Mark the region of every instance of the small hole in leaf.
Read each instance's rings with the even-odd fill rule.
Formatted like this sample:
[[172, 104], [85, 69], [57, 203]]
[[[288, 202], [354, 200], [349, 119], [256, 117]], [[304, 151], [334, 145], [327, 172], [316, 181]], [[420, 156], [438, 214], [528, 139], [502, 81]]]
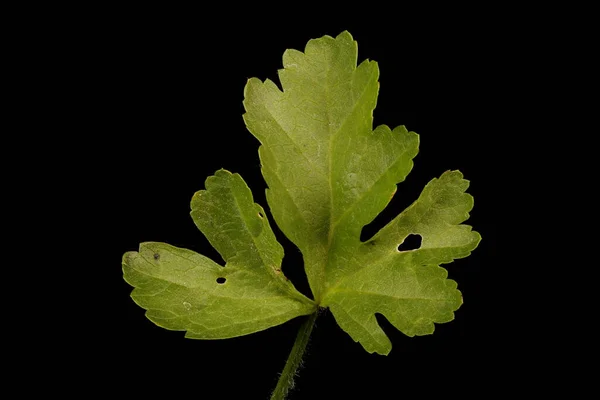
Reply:
[[415, 250], [420, 248], [422, 243], [422, 238], [420, 235], [416, 234], [409, 234], [405, 239], [398, 247], [398, 251], [404, 251]]
[[264, 215], [260, 212], [259, 211], [258, 215], [260, 218], [264, 218]]
[[226, 278], [222, 277], [220, 277], [216, 279], [216, 282], [219, 284], [224, 284], [226, 282]]
[[160, 258], [160, 254], [156, 253], [153, 255], [154, 260], [159, 260]]

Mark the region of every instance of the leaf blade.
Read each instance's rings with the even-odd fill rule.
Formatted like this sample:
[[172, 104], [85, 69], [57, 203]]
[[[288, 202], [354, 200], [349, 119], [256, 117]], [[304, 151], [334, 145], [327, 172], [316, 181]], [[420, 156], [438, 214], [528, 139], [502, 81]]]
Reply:
[[[284, 69], [278, 71], [283, 90], [267, 79], [264, 83], [255, 78], [248, 81], [245, 90], [245, 122], [249, 130], [262, 144], [259, 150], [263, 175], [268, 185], [267, 199], [275, 220], [286, 236], [299, 247], [305, 258], [305, 267], [309, 282], [316, 300], [320, 300], [330, 263], [323, 260], [323, 254], [331, 253], [338, 227], [350, 233], [349, 239], [386, 207], [397, 184], [404, 179], [412, 167], [412, 159], [418, 152], [418, 136], [401, 126], [392, 132], [386, 125], [372, 131], [372, 113], [376, 105], [379, 71], [377, 63], [367, 60], [357, 66], [357, 44], [347, 31], [334, 38], [327, 36], [309, 41], [303, 53], [295, 50], [287, 50], [283, 56]], [[364, 175], [370, 169], [371, 175]]]
[[[448, 171], [441, 176], [431, 181], [424, 189], [418, 200], [383, 228], [371, 239], [363, 244], [356, 262], [360, 267], [350, 270], [329, 289], [321, 305], [330, 307], [339, 325], [347, 327], [346, 331], [370, 353], [388, 354], [392, 344], [379, 339], [383, 332], [373, 319], [376, 312], [382, 314], [398, 329], [409, 336], [431, 334], [434, 330], [434, 323], [450, 322], [454, 317], [454, 313], [462, 303], [462, 296], [454, 280], [447, 279], [447, 271], [438, 265], [467, 256], [480, 243], [481, 237], [468, 226], [459, 224], [467, 219], [473, 204], [472, 196], [465, 194], [468, 184], [459, 171]], [[420, 234], [423, 239], [419, 249], [398, 252], [398, 247], [409, 234]], [[357, 323], [364, 329], [356, 329]]]
[[[382, 124], [373, 130], [373, 111], [377, 101], [379, 69], [376, 62], [366, 60], [357, 66], [357, 45], [347, 31], [334, 38], [327, 36], [309, 41], [304, 51], [286, 50], [283, 59], [284, 68], [279, 71], [281, 90], [271, 81], [249, 80], [244, 92], [245, 122], [248, 129], [261, 143], [259, 150], [263, 175], [268, 185], [267, 199], [275, 220], [283, 232], [302, 252], [309, 283], [317, 304], [331, 308], [340, 326], [369, 351], [387, 354], [392, 345], [375, 320], [375, 313], [382, 313], [399, 329], [410, 336], [433, 332], [433, 322], [448, 322], [463, 301], [454, 281], [447, 279], [447, 271], [438, 266], [468, 255], [479, 243], [481, 236], [462, 223], [473, 205], [471, 196], [464, 193], [469, 184], [458, 171], [449, 172], [429, 183], [418, 200], [366, 243], [360, 242], [360, 231], [385, 208], [395, 193], [397, 184], [403, 181], [411, 170], [419, 147], [419, 136], [402, 126], [392, 129]], [[399, 253], [398, 247], [411, 232], [423, 236], [421, 249]], [[399, 281], [400, 289], [389, 285]]]
[[148, 318], [158, 325], [171, 330], [186, 330], [186, 337], [201, 339], [218, 339], [239, 336], [269, 328], [301, 315], [306, 315], [315, 311], [314, 302], [297, 292], [281, 271], [283, 249], [276, 240], [262, 208], [253, 202], [251, 192], [241, 177], [221, 169], [214, 176], [207, 178], [206, 189], [196, 193], [192, 200], [192, 216], [196, 224], [227, 262], [224, 267], [193, 251], [157, 242], [142, 243], [138, 252], [128, 252], [123, 257], [123, 271], [125, 280], [134, 287], [132, 297], [137, 304], [146, 309]]

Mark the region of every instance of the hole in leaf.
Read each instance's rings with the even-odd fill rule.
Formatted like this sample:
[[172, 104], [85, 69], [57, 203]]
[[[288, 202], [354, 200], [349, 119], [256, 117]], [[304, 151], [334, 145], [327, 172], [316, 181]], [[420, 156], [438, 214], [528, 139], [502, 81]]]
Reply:
[[160, 254], [156, 253], [153, 255], [154, 260], [157, 260], [157, 262], [160, 258]]
[[422, 239], [421, 235], [415, 234], [409, 234], [404, 240], [398, 247], [398, 251], [404, 251], [415, 250], [420, 248], [422, 243]]
[[258, 215], [261, 219], [264, 218], [264, 215], [260, 212], [259, 211]]
[[226, 282], [226, 278], [222, 277], [220, 277], [216, 279], [216, 282], [219, 284], [224, 284]]

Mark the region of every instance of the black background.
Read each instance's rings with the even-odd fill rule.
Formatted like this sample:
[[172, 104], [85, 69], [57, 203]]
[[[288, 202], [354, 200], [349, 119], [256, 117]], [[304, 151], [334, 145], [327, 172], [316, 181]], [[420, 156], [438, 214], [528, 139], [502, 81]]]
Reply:
[[[144, 241], [162, 241], [220, 259], [189, 217], [189, 202], [194, 192], [204, 188], [204, 179], [221, 168], [240, 173], [253, 191], [255, 200], [268, 211], [257, 151], [259, 143], [243, 126], [243, 88], [249, 77], [276, 79], [285, 48], [303, 49], [309, 39], [350, 30], [359, 47], [359, 62], [366, 58], [379, 62], [381, 87], [374, 124], [403, 125], [421, 135], [421, 146], [412, 171], [384, 213], [366, 231], [372, 234], [417, 198], [425, 183], [449, 169], [459, 169], [470, 182], [476, 205], [468, 222], [484, 239], [471, 256], [448, 265], [449, 276], [457, 281], [465, 299], [453, 322], [436, 326], [434, 335], [409, 339], [381, 318], [377, 318], [394, 345], [388, 357], [368, 353], [339, 328], [328, 311], [318, 318], [292, 399], [351, 398], [406, 398], [409, 393], [424, 395], [438, 392], [453, 396], [504, 391], [522, 380], [523, 364], [506, 371], [503, 365], [512, 335], [500, 322], [510, 311], [499, 311], [498, 255], [499, 191], [498, 157], [505, 156], [502, 146], [503, 118], [512, 111], [501, 99], [509, 87], [506, 28], [485, 19], [411, 23], [409, 15], [386, 22], [327, 22], [307, 17], [294, 22], [264, 12], [234, 20], [215, 13], [143, 8], [83, 13], [65, 32], [71, 42], [64, 48], [72, 62], [67, 66], [75, 78], [72, 94], [83, 138], [74, 157], [82, 163], [93, 166], [79, 184], [92, 203], [81, 211], [81, 218], [97, 227], [100, 236], [94, 243], [98, 272], [91, 283], [74, 288], [87, 298], [92, 286], [97, 310], [91, 322], [74, 317], [70, 329], [74, 336], [97, 337], [83, 348], [81, 358], [102, 366], [89, 382], [92, 389], [140, 397], [148, 394], [197, 398], [265, 399], [274, 387], [295, 338], [300, 319], [252, 335], [220, 341], [184, 340], [183, 333], [164, 330], [151, 323], [128, 296], [132, 288], [122, 280], [121, 257]], [[285, 249], [284, 272], [304, 294], [310, 295], [297, 249], [272, 225]]]

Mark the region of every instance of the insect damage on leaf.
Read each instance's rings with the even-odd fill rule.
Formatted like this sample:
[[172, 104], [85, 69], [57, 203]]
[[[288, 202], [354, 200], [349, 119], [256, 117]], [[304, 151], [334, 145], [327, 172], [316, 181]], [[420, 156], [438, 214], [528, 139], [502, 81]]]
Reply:
[[160, 326], [175, 330], [185, 330], [187, 338], [212, 339], [235, 337], [262, 330], [282, 323], [297, 316], [310, 314], [315, 311], [315, 303], [299, 293], [283, 275], [273, 272], [272, 265], [280, 267], [283, 256], [283, 249], [276, 240], [267, 219], [258, 217], [263, 208], [254, 203], [250, 190], [240, 176], [221, 169], [206, 180], [206, 190], [199, 191], [193, 196], [191, 216], [198, 227], [226, 261], [225, 267], [195, 252], [161, 243], [141, 243], [139, 252], [127, 252], [123, 258], [123, 268], [125, 280], [135, 287], [132, 293], [133, 300], [147, 311], [147, 317]]
[[[465, 193], [468, 183], [458, 171], [450, 171], [429, 183], [418, 200], [366, 243], [360, 241], [361, 230], [383, 210], [396, 192], [396, 184], [403, 181], [413, 166], [412, 160], [418, 152], [419, 136], [402, 126], [392, 129], [385, 125], [373, 126], [373, 111], [377, 101], [379, 69], [376, 62], [367, 60], [357, 65], [357, 45], [347, 31], [334, 38], [327, 36], [308, 42], [304, 52], [288, 49], [283, 56], [284, 68], [278, 72], [283, 91], [270, 80], [249, 79], [245, 89], [245, 121], [249, 130], [261, 143], [259, 150], [263, 175], [268, 185], [267, 200], [275, 221], [285, 234], [302, 251], [307, 275], [316, 303], [331, 310], [339, 325], [368, 351], [388, 354], [391, 344], [374, 317], [376, 313], [382, 314], [397, 328], [409, 336], [432, 333], [434, 322], [448, 322], [461, 303], [461, 295], [440, 265], [468, 255], [478, 244], [481, 237], [468, 226], [462, 224], [472, 206], [472, 197]], [[408, 251], [399, 251], [399, 247], [410, 234], [422, 237], [420, 247]]]
[[347, 31], [334, 38], [327, 36], [309, 41], [304, 51], [288, 50], [283, 54], [283, 68], [279, 72], [282, 90], [271, 80], [249, 79], [244, 90], [244, 120], [248, 129], [260, 142], [259, 157], [267, 186], [266, 197], [273, 218], [282, 231], [301, 251], [314, 300], [309, 299], [298, 292], [281, 271], [283, 249], [276, 240], [263, 209], [254, 203], [250, 190], [239, 175], [222, 170], [207, 179], [206, 188], [193, 195], [191, 215], [195, 223], [227, 263], [224, 267], [199, 254], [162, 243], [142, 243], [139, 252], [127, 252], [123, 259], [124, 278], [135, 288], [131, 295], [154, 322], [169, 329], [185, 330], [188, 337], [204, 339], [239, 336], [277, 325], [297, 316], [315, 313], [317, 307], [329, 307], [340, 327], [369, 352], [388, 354], [392, 345], [375, 318], [376, 313], [383, 315], [399, 330], [410, 336], [433, 333], [434, 323], [449, 322], [463, 301], [457, 285], [440, 265], [468, 255], [479, 243], [481, 236], [462, 222], [468, 219], [474, 200], [466, 191], [468, 183], [459, 171], [447, 171], [427, 184], [419, 198], [365, 243], [360, 240], [361, 230], [383, 210], [395, 194], [397, 186], [410, 173], [419, 145], [419, 136], [403, 127], [373, 126], [373, 111], [377, 102], [379, 70], [376, 62], [367, 60], [357, 64], [357, 44]]

